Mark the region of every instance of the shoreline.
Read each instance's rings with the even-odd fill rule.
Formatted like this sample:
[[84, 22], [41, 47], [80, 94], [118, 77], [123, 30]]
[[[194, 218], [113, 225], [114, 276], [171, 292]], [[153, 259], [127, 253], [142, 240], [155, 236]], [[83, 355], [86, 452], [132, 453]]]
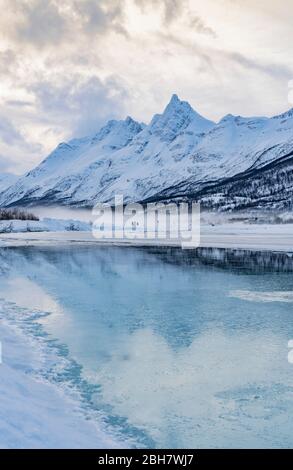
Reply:
[[[204, 225], [201, 229], [201, 237], [200, 248], [209, 248], [273, 252], [288, 253], [293, 253], [293, 224], [272, 225], [264, 224], [256, 225], [239, 223], [240, 224], [227, 224], [211, 226]], [[66, 244], [75, 245], [86, 244], [110, 246], [153, 247], [181, 247], [181, 243], [177, 240], [151, 239], [103, 239], [99, 240], [94, 237], [92, 232], [79, 231], [35, 232], [11, 233], [0, 233], [0, 247], [50, 246]]]
[[[60, 374], [60, 367], [65, 369], [71, 364], [68, 358], [59, 356], [56, 348], [49, 346], [45, 335], [41, 335], [37, 319], [44, 314], [33, 313], [12, 303], [0, 298], [0, 339], [2, 346], [2, 363], [0, 363], [0, 389], [2, 404], [0, 411], [1, 433], [0, 448], [5, 449], [15, 448], [42, 449], [47, 448], [51, 449], [66, 448], [70, 449], [87, 448], [123, 448], [128, 444], [110, 433], [99, 421], [89, 417], [85, 411], [78, 391], [68, 387], [66, 383], [58, 385], [47, 373], [56, 366]], [[34, 430], [30, 435], [26, 431], [27, 427]], [[18, 415], [22, 415], [22, 423], [18, 419]], [[18, 427], [14, 426], [17, 420]]]
[[[48, 377], [46, 372], [57, 361], [58, 371], [64, 368], [64, 361], [67, 362], [67, 356], [56, 356], [55, 347], [47, 347], [46, 337], [40, 334], [38, 318], [48, 315], [44, 309], [30, 310], [27, 306], [21, 307], [0, 295], [0, 340], [3, 344], [3, 364], [0, 364], [0, 372], [1, 382], [0, 389], [4, 405], [0, 411], [0, 420], [2, 424], [2, 439], [0, 439], [0, 448], [59, 448], [128, 448], [136, 447], [137, 443], [121, 440], [101, 423], [93, 418], [88, 419], [89, 415], [83, 409], [77, 389], [68, 390], [66, 382], [56, 384], [49, 373]], [[19, 246], [45, 246], [55, 248], [62, 247], [74, 250], [76, 246], [90, 247], [97, 246], [118, 246], [119, 242], [109, 240], [107, 243], [95, 240], [90, 232], [57, 233], [25, 233], [20, 237], [16, 234], [9, 234], [7, 248]], [[185, 261], [189, 264], [193, 264], [198, 256], [197, 250], [182, 250], [174, 245], [165, 250], [162, 249], [166, 244], [148, 244], [149, 251], [160, 255], [167, 262]], [[238, 248], [230, 255], [228, 247], [217, 249], [222, 252], [215, 259], [211, 257], [212, 262], [218, 267], [223, 267], [226, 262], [236, 261]], [[267, 252], [267, 258], [286, 258], [291, 266], [293, 257], [282, 251], [273, 255]], [[14, 422], [16, 414], [24, 416], [23, 423], [19, 429], [15, 429]], [[121, 245], [134, 248], [142, 245], [122, 241]], [[34, 429], [34, 434], [26, 436], [26, 426]], [[213, 251], [213, 248], [202, 248], [203, 252]], [[203, 253], [203, 257], [209, 262], [208, 253]], [[247, 258], [244, 248], [240, 256]], [[253, 253], [251, 257], [255, 259], [259, 256]], [[266, 257], [260, 253], [259, 257]], [[25, 435], [25, 440], [20, 438]]]

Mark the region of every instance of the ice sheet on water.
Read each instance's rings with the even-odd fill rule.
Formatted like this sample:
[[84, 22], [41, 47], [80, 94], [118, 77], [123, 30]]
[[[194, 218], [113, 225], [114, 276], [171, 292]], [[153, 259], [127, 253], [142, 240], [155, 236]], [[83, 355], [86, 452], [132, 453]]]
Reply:
[[242, 300], [250, 301], [255, 302], [280, 302], [293, 303], [293, 291], [265, 292], [250, 291], [240, 290], [230, 291], [229, 296], [231, 297], [238, 298]]

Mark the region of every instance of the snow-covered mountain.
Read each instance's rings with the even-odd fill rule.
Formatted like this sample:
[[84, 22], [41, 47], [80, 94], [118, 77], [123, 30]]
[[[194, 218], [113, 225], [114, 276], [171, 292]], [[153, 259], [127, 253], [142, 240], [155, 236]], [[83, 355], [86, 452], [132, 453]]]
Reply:
[[[123, 121], [110, 121], [95, 135], [61, 144], [39, 165], [0, 193], [0, 202], [1, 206], [18, 205], [49, 204], [55, 203], [80, 206], [92, 206], [97, 202], [111, 202], [116, 194], [124, 194], [124, 201], [141, 201], [163, 199], [193, 198], [205, 200], [208, 208], [224, 198], [235, 177], [247, 174], [250, 179], [260, 175], [265, 173], [271, 164], [270, 171], [278, 161], [293, 151], [293, 110], [273, 118], [245, 118], [238, 116], [227, 115], [217, 124], [202, 117], [186, 103], [174, 95], [162, 114], [155, 115], [149, 125], [138, 123], [129, 117]], [[293, 185], [283, 165], [284, 185]], [[271, 182], [266, 178], [260, 183], [269, 187]], [[245, 175], [239, 184], [245, 184]], [[258, 193], [259, 198], [262, 193], [261, 188]], [[229, 208], [233, 206], [231, 200]]]

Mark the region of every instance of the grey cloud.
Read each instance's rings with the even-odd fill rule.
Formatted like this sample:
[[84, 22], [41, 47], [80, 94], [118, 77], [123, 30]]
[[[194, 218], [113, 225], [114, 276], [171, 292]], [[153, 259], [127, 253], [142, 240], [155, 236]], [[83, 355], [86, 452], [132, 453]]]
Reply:
[[[214, 68], [213, 63], [212, 56], [209, 52], [209, 50], [200, 46], [196, 42], [191, 43], [177, 36], [170, 33], [158, 33], [158, 37], [162, 43], [162, 40], [166, 45], [170, 45], [172, 46], [176, 45], [185, 49], [192, 53], [201, 63], [201, 68], [208, 69], [212, 72]], [[176, 54], [176, 50], [173, 54]]]
[[66, 24], [65, 20], [59, 11], [57, 4], [51, 0], [35, 0], [28, 2], [27, 1], [19, 3], [14, 0], [15, 10], [20, 16], [20, 20], [17, 25], [16, 34], [20, 39], [31, 43], [36, 46], [43, 46], [49, 43], [52, 44], [56, 44], [63, 36], [65, 32]]
[[[62, 3], [57, 0], [34, 0], [19, 2], [16, 0], [10, 0], [15, 12], [16, 22], [14, 26], [14, 34], [17, 38], [30, 44], [36, 47], [42, 47], [53, 44], [57, 44], [61, 41], [68, 40], [74, 40], [77, 34], [83, 33], [88, 34], [102, 34], [111, 30], [126, 35], [126, 31], [123, 25], [123, 13], [125, 0], [64, 0]], [[12, 8], [9, 4], [7, 8]]]
[[3, 156], [5, 155], [0, 154], [0, 176], [1, 178], [1, 174], [8, 172], [11, 167], [11, 160], [7, 157]]
[[217, 37], [216, 33], [211, 27], [207, 26], [203, 20], [198, 16], [195, 16], [191, 18], [190, 23], [190, 27], [200, 34], [205, 34], [215, 38]]
[[21, 134], [5, 116], [1, 115], [0, 118], [0, 137], [1, 141], [5, 143], [5, 144], [12, 145], [16, 143], [21, 143], [25, 142]]
[[219, 51], [219, 53], [226, 57], [231, 61], [247, 69], [253, 70], [273, 76], [277, 78], [287, 77], [288, 81], [292, 75], [292, 70], [288, 67], [283, 65], [271, 63], [267, 63], [256, 61], [237, 52], [233, 52]]
[[228, 67], [240, 67], [245, 70], [250, 70], [267, 75], [276, 79], [280, 79], [280, 78], [289, 80], [292, 76], [292, 69], [284, 65], [257, 61], [238, 52], [228, 51], [207, 46], [202, 46], [193, 41], [194, 42], [187, 41], [175, 35], [168, 33], [161, 33], [157, 36], [167, 44], [176, 45], [185, 49], [194, 54], [201, 62], [202, 68], [207, 70], [207, 71], [216, 73], [216, 65], [221, 61], [222, 65], [226, 63]]
[[106, 82], [102, 82], [98, 77], [92, 77], [86, 81], [82, 81], [76, 77], [62, 82], [62, 86], [43, 81], [31, 88], [37, 99], [37, 107], [41, 116], [45, 115], [48, 120], [58, 126], [63, 126], [64, 130], [69, 130], [70, 135], [75, 137], [87, 135], [98, 131], [101, 126], [108, 120], [114, 118], [120, 118], [124, 116], [125, 108], [124, 104], [127, 97], [127, 93], [115, 77], [109, 78]]
[[15, 169], [14, 167], [13, 169], [13, 159], [9, 158], [8, 159], [6, 155], [1, 152], [0, 155], [0, 180], [2, 175], [4, 176], [7, 172], [8, 175], [10, 172], [13, 173]]
[[0, 111], [0, 172], [15, 172], [27, 167], [28, 162], [30, 162], [33, 156], [37, 156], [41, 155], [41, 151], [42, 149], [40, 145], [29, 142], [26, 139], [13, 123], [12, 120], [5, 116], [6, 112], [4, 109]]
[[165, 22], [168, 24], [172, 22], [174, 20], [179, 16], [181, 15], [185, 7], [185, 1], [183, 0], [164, 0], [165, 10]]
[[134, 0], [137, 6], [143, 9], [147, 8], [150, 5], [157, 7], [163, 5], [164, 11], [164, 21], [167, 25], [173, 22], [177, 18], [182, 15], [187, 5], [186, 0]]
[[183, 16], [187, 16], [187, 27], [193, 29], [195, 32], [208, 35], [212, 37], [216, 37], [215, 31], [209, 26], [208, 26], [200, 16], [192, 14], [189, 8], [188, 2], [185, 0], [135, 0], [135, 3], [143, 9], [147, 8], [150, 4], [156, 7], [163, 5], [164, 11], [164, 22], [167, 27], [177, 19]]
[[14, 64], [15, 60], [15, 54], [11, 49], [7, 49], [3, 51], [0, 51], [0, 69], [2, 70], [6, 69], [6, 71], [8, 66], [9, 68], [11, 64]]
[[16, 60], [16, 56], [15, 52], [10, 49], [5, 49], [7, 50], [0, 51], [0, 73], [6, 74], [13, 71], [12, 70], [12, 69], [15, 64]]
[[29, 102], [18, 100], [6, 101], [5, 106], [0, 112], [0, 172], [7, 171], [25, 171], [31, 167], [49, 152], [45, 142], [29, 142], [13, 122], [22, 122], [33, 127], [36, 123], [43, 128], [43, 135], [57, 136], [53, 145], [57, 144], [61, 135], [66, 139], [93, 134], [99, 130], [109, 119], [115, 119], [124, 118], [126, 114], [126, 108], [125, 103], [129, 97], [127, 93], [117, 77], [113, 76], [104, 81], [95, 76], [86, 80], [75, 74], [70, 79], [61, 77], [59, 83], [43, 80], [31, 85], [26, 85], [26, 91], [33, 95], [35, 100], [32, 108]]
[[11, 155], [5, 155], [5, 153], [1, 152], [0, 153], [0, 180], [6, 176], [6, 175], [9, 176], [13, 174], [17, 174], [20, 176], [19, 168], [15, 159], [11, 158]]
[[9, 106], [19, 108], [32, 107], [33, 105], [33, 103], [29, 101], [19, 100], [6, 100], [5, 104]]
[[78, 14], [82, 22], [83, 30], [91, 34], [102, 33], [106, 32], [108, 30], [114, 30], [119, 33], [126, 35], [126, 31], [123, 25], [124, 13], [124, 0], [85, 0], [82, 2], [78, 1], [74, 1], [73, 5], [73, 9], [76, 14]]

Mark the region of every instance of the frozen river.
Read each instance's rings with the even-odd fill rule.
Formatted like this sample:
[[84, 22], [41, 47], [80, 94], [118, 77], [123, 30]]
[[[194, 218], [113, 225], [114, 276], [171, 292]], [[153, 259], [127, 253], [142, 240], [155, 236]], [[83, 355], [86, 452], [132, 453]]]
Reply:
[[[127, 445], [173, 448], [224, 447], [292, 447], [293, 387], [293, 365], [288, 363], [288, 341], [293, 338], [292, 257], [280, 255], [204, 250], [194, 253], [173, 249], [162, 249], [74, 245], [68, 246], [2, 248], [0, 252], [1, 269], [0, 296], [3, 307], [3, 314], [34, 338], [38, 337], [57, 353], [56, 363], [43, 368], [41, 374], [63, 390], [76, 388], [83, 412], [94, 421], [102, 423], [109, 436], [117, 436]], [[18, 419], [17, 415], [5, 419]], [[86, 446], [82, 439], [79, 446]]]

